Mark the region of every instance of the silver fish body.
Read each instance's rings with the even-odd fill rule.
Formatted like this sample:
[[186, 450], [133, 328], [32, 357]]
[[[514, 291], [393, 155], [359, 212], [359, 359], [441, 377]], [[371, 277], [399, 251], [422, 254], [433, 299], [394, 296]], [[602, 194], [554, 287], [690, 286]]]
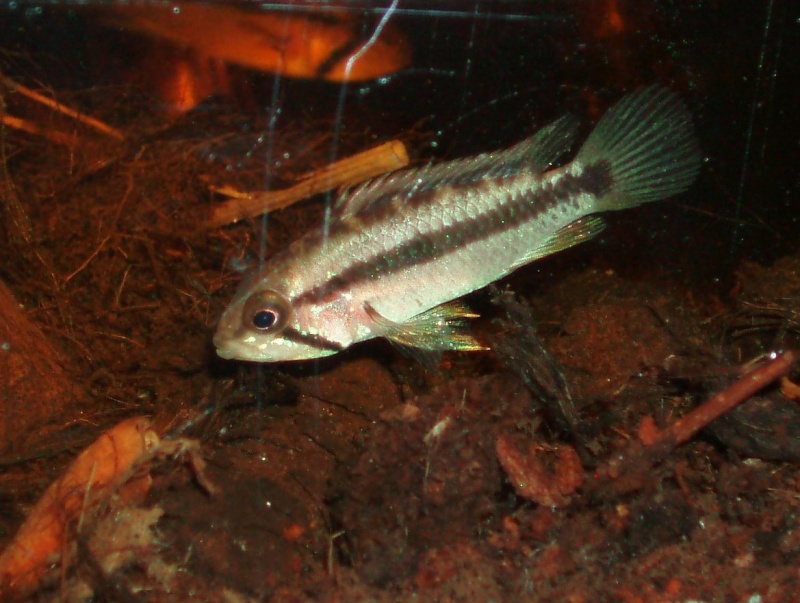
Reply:
[[301, 238], [269, 260], [263, 270], [246, 279], [222, 317], [214, 341], [220, 357], [263, 362], [307, 359], [331, 355], [361, 341], [381, 336], [409, 350], [427, 351], [484, 349], [466, 331], [465, 319], [475, 316], [455, 299], [499, 279], [523, 265], [593, 237], [603, 229], [603, 220], [594, 214], [667, 198], [690, 187], [702, 163], [688, 112], [677, 97], [661, 87], [649, 87], [625, 97], [605, 114], [571, 163], [548, 170], [571, 145], [578, 126], [569, 116], [559, 119], [511, 149], [394, 173], [373, 180], [344, 195], [337, 205], [336, 219]]

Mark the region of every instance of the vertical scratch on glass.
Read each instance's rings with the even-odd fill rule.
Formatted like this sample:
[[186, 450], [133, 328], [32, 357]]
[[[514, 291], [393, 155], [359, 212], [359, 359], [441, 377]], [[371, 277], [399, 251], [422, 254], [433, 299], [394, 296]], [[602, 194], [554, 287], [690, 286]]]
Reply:
[[[268, 134], [266, 148], [266, 158], [265, 156], [266, 167], [264, 177], [264, 190], [267, 191], [271, 190], [272, 169], [274, 158], [274, 146], [277, 120], [280, 113], [279, 100], [281, 81], [280, 73], [276, 73], [274, 80], [270, 102], [269, 117], [267, 124], [267, 130]], [[261, 225], [259, 255], [259, 270], [263, 269], [265, 261], [267, 240], [268, 217], [269, 213], [262, 214]]]
[[472, 16], [472, 21], [465, 62], [464, 75], [464, 92], [462, 95], [462, 112], [463, 112], [467, 98], [468, 91], [467, 87], [469, 82], [469, 78], [471, 74], [472, 60], [472, 55], [475, 45], [475, 41], [478, 18], [480, 15], [480, 1], [476, 0]]
[[[275, 74], [269, 108], [269, 116], [267, 124], [267, 138], [265, 164], [266, 167], [264, 177], [264, 190], [268, 191], [271, 189], [275, 139], [276, 135], [276, 126], [280, 110], [280, 90], [282, 81], [280, 69]], [[259, 254], [259, 270], [263, 269], [265, 262], [267, 241], [268, 221], [268, 212], [262, 214], [261, 223]], [[282, 32], [284, 39], [288, 36], [289, 26], [289, 17], [284, 19], [284, 31]]]
[[[766, 106], [772, 107], [775, 97], [775, 88], [778, 77], [777, 71], [780, 60], [783, 47], [783, 36], [779, 35], [776, 41], [776, 46], [773, 59], [773, 67], [770, 74], [770, 82], [767, 95]], [[762, 139], [759, 158], [762, 165], [766, 155], [767, 137], [769, 122], [764, 125], [764, 135]], [[786, 12], [786, 4], [784, 3], [778, 10], [777, 21], [774, 25], [779, 28], [785, 24]]]
[[[281, 111], [280, 106], [280, 92], [282, 80], [280, 70], [275, 74], [269, 108], [269, 115], [267, 125], [267, 136], [264, 181], [264, 190], [268, 192], [271, 188], [275, 141], [278, 117]], [[266, 255], [269, 212], [262, 214], [258, 257], [259, 271], [264, 268]], [[261, 410], [266, 389], [264, 366], [260, 365], [257, 371], [257, 398], [256, 402], [257, 410]], [[284, 37], [288, 34], [289, 20], [287, 17], [284, 21]]]
[[385, 11], [371, 36], [360, 49], [349, 58], [345, 67], [344, 78], [345, 82], [349, 80], [350, 73], [355, 62], [359, 60], [376, 42], [389, 20], [396, 10], [399, 4], [399, 0], [393, 0], [391, 5]]
[[773, 12], [774, 0], [768, 0], [763, 39], [757, 67], [757, 72], [755, 80], [755, 89], [749, 119], [743, 156], [742, 167], [738, 188], [735, 207], [731, 248], [731, 259], [733, 260], [738, 250], [740, 232], [742, 227], [740, 220], [744, 191], [747, 180], [755, 121], [759, 108], [759, 99], [763, 82], [766, 56], [770, 34]]
[[[329, 162], [333, 163], [338, 157], [339, 138], [341, 133], [347, 84], [353, 65], [374, 45], [396, 10], [399, 4], [399, 0], [392, 0], [391, 5], [387, 7], [369, 39], [346, 61], [343, 80], [340, 89], [334, 121], [334, 127]], [[327, 244], [329, 233], [332, 205], [332, 195], [330, 191], [326, 196], [323, 224], [323, 245]]]

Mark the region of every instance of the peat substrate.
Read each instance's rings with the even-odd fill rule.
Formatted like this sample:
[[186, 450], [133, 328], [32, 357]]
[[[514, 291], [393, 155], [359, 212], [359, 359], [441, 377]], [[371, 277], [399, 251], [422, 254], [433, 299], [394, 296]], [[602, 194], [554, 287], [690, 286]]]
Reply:
[[[208, 185], [254, 190], [290, 186], [297, 176], [330, 160], [330, 125], [312, 121], [280, 128], [264, 143], [265, 124], [252, 124], [225, 108], [172, 121], [131, 114], [122, 141], [70, 125], [78, 140], [68, 145], [6, 128], [0, 132], [1, 276], [9, 294], [0, 311], [6, 334], [0, 379], [6, 421], [0, 449], [0, 547], [6, 548], [35, 503], [81, 451], [106, 430], [132, 416], [146, 416], [162, 441], [193, 442], [205, 467], [180, 452], [143, 458], [101, 498], [65, 524], [63, 541], [30, 600], [111, 601], [674, 601], [793, 601], [800, 590], [798, 369], [793, 365], [684, 442], [669, 442], [654, 451], [647, 443], [707, 401], [798, 345], [800, 257], [786, 257], [770, 266], [740, 264], [723, 293], [680, 282], [680, 277], [586, 245], [528, 268], [466, 301], [483, 315], [473, 326], [492, 351], [445, 355], [432, 371], [377, 340], [316, 363], [259, 365], [217, 359], [210, 341], [216, 322], [246, 270], [321, 222], [328, 199], [321, 195], [268, 216], [209, 230], [208, 211], [220, 198]], [[366, 130], [344, 128], [338, 151], [343, 156], [382, 142]], [[120, 495], [127, 483], [146, 474], [152, 482], [134, 497]], [[633, 240], [625, 245], [658, 245], [669, 254], [670, 240]], [[412, 158], [423, 133], [405, 134]], [[265, 159], [288, 157], [265, 177]]]

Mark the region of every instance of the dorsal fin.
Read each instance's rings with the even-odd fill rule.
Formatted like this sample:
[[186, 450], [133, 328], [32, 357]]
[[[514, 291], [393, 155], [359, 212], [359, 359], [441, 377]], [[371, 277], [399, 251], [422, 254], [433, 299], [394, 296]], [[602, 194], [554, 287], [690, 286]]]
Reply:
[[534, 135], [507, 149], [425, 166], [418, 168], [395, 171], [368, 181], [344, 193], [337, 201], [335, 209], [338, 218], [344, 219], [397, 198], [408, 198], [444, 185], [470, 185], [485, 179], [509, 177], [524, 169], [537, 173], [543, 172], [553, 165], [570, 147], [577, 133], [578, 123], [573, 117], [566, 115], [542, 128]]

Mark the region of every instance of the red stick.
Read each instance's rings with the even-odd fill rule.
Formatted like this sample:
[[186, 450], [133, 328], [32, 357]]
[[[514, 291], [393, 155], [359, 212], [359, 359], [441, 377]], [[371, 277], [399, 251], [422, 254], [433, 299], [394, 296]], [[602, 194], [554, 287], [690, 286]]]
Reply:
[[700, 430], [721, 416], [729, 412], [766, 386], [780, 377], [788, 374], [795, 359], [795, 354], [790, 350], [776, 355], [771, 361], [761, 365], [747, 373], [726, 389], [714, 395], [704, 403], [659, 433], [651, 445], [656, 445], [669, 442], [674, 446], [686, 442]]

